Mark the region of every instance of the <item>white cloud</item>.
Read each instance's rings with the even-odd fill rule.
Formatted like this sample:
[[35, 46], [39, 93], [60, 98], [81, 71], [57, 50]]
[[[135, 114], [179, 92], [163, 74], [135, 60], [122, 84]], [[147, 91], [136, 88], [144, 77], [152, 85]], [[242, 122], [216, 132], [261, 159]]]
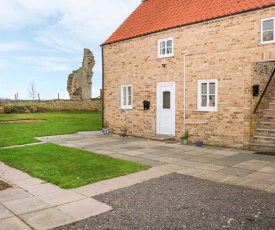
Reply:
[[20, 41], [17, 41], [13, 42], [0, 42], [0, 51], [13, 51], [24, 50], [28, 48], [29, 47], [28, 44], [25, 43]]
[[37, 56], [22, 56], [18, 57], [13, 57], [16, 59], [22, 61], [26, 63], [31, 64], [32, 68], [37, 69], [43, 71], [68, 71], [72, 70], [71, 62], [75, 61], [75, 58], [61, 58], [45, 56], [35, 57]]

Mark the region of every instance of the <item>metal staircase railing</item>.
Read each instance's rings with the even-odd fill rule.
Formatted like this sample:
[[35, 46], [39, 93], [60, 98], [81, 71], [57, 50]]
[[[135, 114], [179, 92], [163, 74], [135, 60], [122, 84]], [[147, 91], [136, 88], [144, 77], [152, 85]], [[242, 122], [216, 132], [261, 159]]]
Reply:
[[253, 113], [256, 113], [259, 106], [260, 105], [263, 98], [272, 80], [274, 76], [275, 72], [275, 67], [270, 77], [268, 82], [267, 83], [263, 92], [261, 95], [261, 96], [257, 104], [254, 109]]

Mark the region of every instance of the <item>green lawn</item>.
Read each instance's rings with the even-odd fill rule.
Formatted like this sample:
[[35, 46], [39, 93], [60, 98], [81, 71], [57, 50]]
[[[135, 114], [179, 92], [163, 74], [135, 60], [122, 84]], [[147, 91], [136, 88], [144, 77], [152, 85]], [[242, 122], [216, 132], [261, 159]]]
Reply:
[[119, 176], [138, 171], [148, 169], [149, 167], [143, 165], [109, 157], [107, 156], [96, 154], [86, 151], [56, 145], [49, 143], [41, 144], [16, 148], [0, 149], [0, 160], [6, 164], [28, 173], [32, 176], [37, 177], [57, 185], [63, 188], [73, 188], [102, 180]]
[[[100, 130], [102, 122], [101, 121], [101, 112], [47, 112], [45, 113], [21, 114], [0, 114], [0, 147], [3, 147], [16, 145], [37, 142], [39, 142], [34, 138], [38, 136], [43, 136], [73, 133], [79, 131]], [[16, 123], [2, 123], [8, 120], [21, 120], [23, 119], [41, 119], [44, 120], [40, 122]]]

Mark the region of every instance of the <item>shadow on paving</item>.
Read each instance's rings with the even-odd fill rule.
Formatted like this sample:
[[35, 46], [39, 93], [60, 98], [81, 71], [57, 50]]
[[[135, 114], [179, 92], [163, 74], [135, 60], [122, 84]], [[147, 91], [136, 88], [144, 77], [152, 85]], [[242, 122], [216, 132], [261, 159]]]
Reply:
[[56, 229], [121, 229], [190, 229], [274, 229], [275, 223], [275, 194], [268, 193], [263, 191], [208, 181], [180, 174], [174, 173], [159, 178], [150, 180], [130, 187], [99, 195], [93, 198], [112, 206], [114, 210], [100, 215], [58, 228]]

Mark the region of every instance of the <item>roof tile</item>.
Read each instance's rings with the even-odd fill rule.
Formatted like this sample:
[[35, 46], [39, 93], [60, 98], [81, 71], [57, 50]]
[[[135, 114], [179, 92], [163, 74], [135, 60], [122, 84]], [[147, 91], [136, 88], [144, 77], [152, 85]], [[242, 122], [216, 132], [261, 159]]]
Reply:
[[136, 9], [120, 26], [103, 44], [106, 44], [139, 36], [179, 26], [220, 17], [254, 9], [261, 7], [271, 6], [275, 5], [275, 0], [147, 0], [149, 1], [142, 2]]

